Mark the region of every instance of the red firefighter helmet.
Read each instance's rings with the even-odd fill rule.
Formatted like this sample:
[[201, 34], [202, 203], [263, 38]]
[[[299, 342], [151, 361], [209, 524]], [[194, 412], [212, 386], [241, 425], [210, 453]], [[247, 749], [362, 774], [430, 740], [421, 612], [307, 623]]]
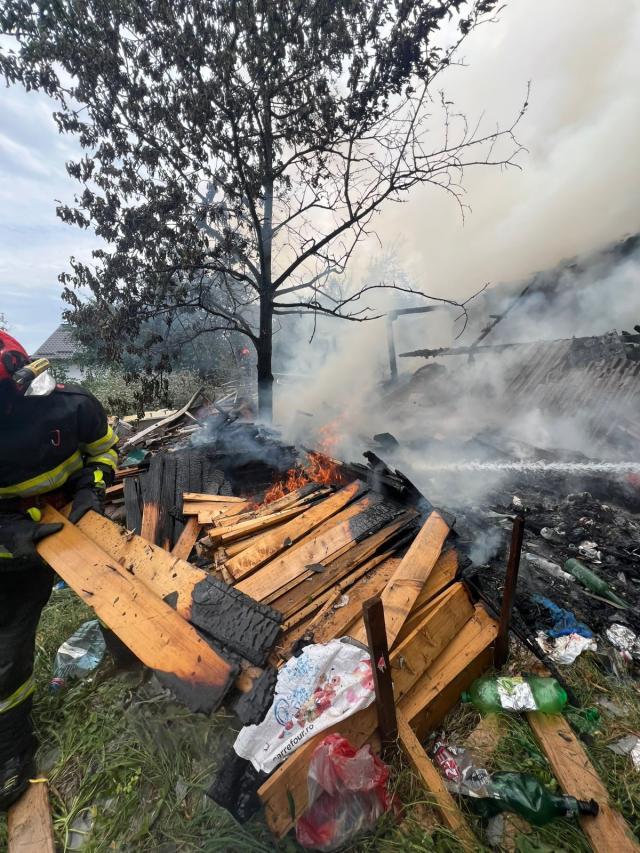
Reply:
[[29, 363], [29, 358], [27, 353], [20, 343], [5, 331], [0, 330], [0, 382], [4, 380], [10, 379], [15, 372]]

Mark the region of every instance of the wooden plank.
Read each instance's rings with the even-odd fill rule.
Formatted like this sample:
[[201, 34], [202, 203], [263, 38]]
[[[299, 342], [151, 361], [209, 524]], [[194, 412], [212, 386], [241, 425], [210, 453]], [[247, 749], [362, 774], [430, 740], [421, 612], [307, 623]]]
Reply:
[[126, 523], [127, 529], [137, 534], [141, 534], [142, 514], [140, 490], [140, 481], [138, 477], [129, 477], [124, 480], [124, 492], [126, 519]]
[[[349, 573], [340, 581], [335, 583], [320, 595], [315, 597], [311, 602], [294, 613], [283, 624], [283, 629], [288, 630], [314, 614], [314, 622], [321, 623], [328, 615], [330, 609], [342, 595], [345, 591], [349, 589], [365, 575], [372, 572], [376, 567], [385, 562], [393, 555], [393, 550], [389, 550], [373, 557]], [[379, 590], [370, 591], [361, 601], [356, 613], [361, 614], [361, 608], [365, 600], [378, 594], [384, 586]], [[318, 618], [320, 614], [316, 612], [321, 606], [323, 613], [322, 618]]]
[[183, 500], [185, 503], [190, 502], [200, 502], [215, 503], [219, 502], [224, 503], [240, 503], [247, 504], [247, 499], [240, 497], [215, 494], [208, 494], [193, 492], [183, 492]]
[[248, 504], [246, 503], [231, 503], [226, 502], [187, 502], [183, 503], [182, 514], [186, 516], [197, 516], [202, 517], [201, 523], [211, 524], [222, 518], [239, 515]]
[[188, 411], [203, 391], [203, 388], [199, 388], [185, 406], [165, 418], [135, 434], [123, 444], [120, 451], [121, 453], [127, 449], [140, 443], [148, 436], [157, 430], [169, 425], [176, 421]]
[[172, 556], [185, 560], [188, 560], [202, 528], [202, 526], [196, 518], [190, 517], [185, 525], [181, 534], [171, 552]]
[[[388, 643], [391, 648], [396, 638], [435, 565], [439, 557], [445, 540], [449, 532], [449, 527], [441, 516], [434, 510], [430, 515], [410, 547], [381, 597], [385, 608]], [[354, 638], [363, 642], [365, 635], [363, 626]]]
[[174, 543], [173, 537], [175, 520], [176, 500], [177, 454], [168, 453], [165, 458], [160, 507], [160, 520], [158, 534], [156, 542], [169, 551]]
[[452, 582], [455, 578], [458, 570], [459, 561], [457, 552], [455, 548], [448, 548], [441, 553], [434, 568], [414, 603], [411, 615], [415, 614], [419, 608], [428, 602], [448, 584]]
[[[339, 637], [350, 633], [350, 629], [359, 617], [362, 604], [367, 597], [380, 594], [400, 562], [400, 558], [382, 554], [384, 562], [376, 571], [372, 571], [364, 581], [356, 582], [349, 594], [349, 602], [346, 606], [329, 612], [314, 627], [314, 642], [326, 642], [335, 637]], [[429, 605], [429, 599], [433, 599], [456, 575], [458, 563], [457, 554], [453, 548], [441, 555], [421, 595], [425, 597], [424, 609]], [[397, 638], [398, 643], [412, 632], [423, 618], [425, 612], [421, 607], [417, 612], [415, 607]], [[338, 586], [341, 592], [346, 589], [350, 579], [376, 562], [380, 558], [376, 557], [349, 575]], [[299, 628], [299, 633], [301, 637], [305, 632], [305, 628]], [[291, 631], [293, 642], [298, 637]], [[284, 642], [290, 641], [288, 633]]]
[[245, 577], [288, 548], [292, 544], [301, 539], [325, 521], [335, 515], [360, 494], [364, 487], [358, 480], [329, 497], [307, 509], [296, 518], [271, 533], [253, 546], [227, 562], [226, 567], [234, 578], [239, 579]]
[[325, 533], [316, 535], [309, 539], [299, 548], [291, 550], [269, 563], [254, 574], [238, 583], [236, 587], [257, 600], [264, 600], [279, 590], [289, 581], [296, 580], [305, 573], [305, 566], [312, 564], [323, 564], [343, 547], [354, 542], [352, 519], [338, 523]]
[[579, 821], [582, 829], [595, 853], [637, 853], [640, 848], [623, 816], [610, 805], [608, 792], [571, 727], [561, 715], [549, 715], [538, 712], [528, 712], [527, 719], [563, 791], [567, 794], [582, 800], [594, 799], [601, 806], [598, 816], [580, 816]]
[[217, 654], [180, 615], [88, 538], [84, 533], [49, 505], [42, 514], [45, 523], [59, 522], [64, 525], [62, 530], [37, 544], [39, 554], [146, 666], [153, 669], [160, 681], [193, 710], [211, 712], [219, 706], [235, 675], [234, 667]]
[[120, 482], [106, 488], [105, 493], [106, 498], [109, 500], [119, 497], [122, 497], [124, 492], [124, 482]]
[[[347, 534], [333, 553], [327, 553], [321, 560], [308, 559], [308, 553], [304, 553], [305, 558], [303, 566], [298, 565], [298, 572], [286, 585], [275, 589], [265, 600], [285, 615], [290, 616], [315, 599], [358, 566], [370, 559], [376, 552], [382, 549], [388, 550], [388, 542], [397, 537], [413, 523], [414, 512], [410, 510], [371, 535], [358, 542], [346, 529]], [[306, 568], [306, 564], [317, 562], [325, 567], [324, 571], [318, 572]], [[330, 541], [331, 530], [321, 536], [323, 542]], [[270, 563], [252, 577], [257, 577], [274, 564]], [[284, 556], [295, 563], [295, 552]]]
[[47, 782], [43, 780], [31, 783], [19, 800], [9, 808], [7, 817], [8, 833], [8, 853], [55, 853], [55, 845]]
[[[335, 731], [343, 735], [357, 748], [373, 738], [378, 723], [375, 707], [371, 706], [338, 723], [333, 729], [322, 732], [299, 748], [285, 763], [279, 767], [261, 787], [258, 793], [264, 805], [267, 824], [276, 837], [280, 838], [292, 828], [291, 807], [297, 819], [308, 805], [307, 777], [309, 762], [318, 743], [329, 733]], [[426, 704], [414, 704], [408, 710], [403, 699], [399, 705], [410, 725], [414, 726], [414, 718], [427, 709], [430, 702], [435, 704], [443, 696], [438, 712], [448, 703], [448, 711], [459, 697], [459, 693], [452, 694], [447, 691], [447, 685], [461, 674], [478, 653], [495, 640], [497, 624], [485, 624], [480, 631], [475, 616], [459, 633], [454, 642], [437, 657], [426, 672], [414, 674], [418, 680], [432, 684], [432, 690], [423, 689], [421, 694]], [[397, 691], [399, 679], [407, 679], [413, 676], [405, 669], [394, 670], [394, 683]], [[460, 654], [469, 644], [471, 647], [468, 654]], [[455, 645], [456, 654], [451, 655], [448, 650]], [[392, 668], [394, 663], [394, 650], [391, 654]], [[483, 634], [484, 644], [479, 638]]]
[[399, 563], [401, 558], [393, 557], [388, 557], [350, 590], [348, 604], [326, 614], [322, 621], [314, 627], [314, 641], [318, 643], [327, 642], [331, 639], [345, 635], [349, 626], [358, 616], [361, 611], [362, 605], [367, 598], [381, 593]]
[[[226, 527], [216, 527], [211, 530], [208, 537], [212, 545], [217, 546], [224, 545], [274, 526], [279, 525], [303, 512], [303, 507], [293, 507], [273, 514], [255, 518]], [[198, 519], [202, 522], [203, 515], [199, 514]]]
[[432, 797], [445, 825], [454, 833], [464, 850], [472, 852], [478, 848], [478, 842], [464, 817], [447, 788], [438, 770], [425, 752], [420, 742], [403, 713], [397, 712], [397, 721], [400, 745], [408, 760], [420, 778], [423, 784]]
[[384, 609], [380, 597], [375, 597], [367, 600], [363, 605], [362, 616], [366, 631], [372, 667], [372, 672], [376, 698], [377, 720], [383, 753], [387, 751], [396, 740], [398, 733], [394, 693], [386, 635]]
[[501, 669], [507, 662], [509, 651], [509, 640], [511, 617], [516, 591], [525, 526], [524, 514], [518, 513], [513, 520], [512, 534], [504, 587], [499, 630], [494, 649], [494, 665], [496, 669]]
[[[440, 655], [435, 665], [422, 674], [401, 699], [400, 706], [405, 713], [418, 737], [422, 739], [438, 724], [458, 700], [462, 691], [479, 675], [492, 664], [492, 645], [497, 634], [498, 623], [490, 617], [481, 605], [476, 605], [474, 615]], [[438, 704], [442, 692], [442, 704]]]
[[209, 576], [207, 572], [168, 552], [159, 546], [150, 543], [140, 536], [129, 534], [112, 521], [90, 510], [76, 525], [83, 534], [93, 541], [115, 561], [151, 589], [159, 598], [163, 599], [170, 596], [175, 599], [175, 608], [186, 620], [191, 618], [192, 595], [194, 587]]
[[280, 632], [280, 615], [271, 609], [257, 603], [219, 581], [207, 572], [136, 536], [129, 534], [110, 520], [90, 511], [76, 525], [118, 564], [127, 575], [133, 575], [155, 594], [166, 601], [196, 627], [222, 644], [255, 663], [263, 665]]
[[145, 488], [143, 494], [144, 503], [141, 530], [141, 536], [153, 544], [157, 544], [160, 523], [162, 482], [163, 484], [164, 454], [157, 454], [152, 457], [149, 469], [145, 481]]

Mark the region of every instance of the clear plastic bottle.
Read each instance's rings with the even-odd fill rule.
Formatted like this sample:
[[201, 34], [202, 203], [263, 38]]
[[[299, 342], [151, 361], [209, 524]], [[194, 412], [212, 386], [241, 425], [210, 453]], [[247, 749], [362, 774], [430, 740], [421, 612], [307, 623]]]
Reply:
[[533, 676], [525, 677], [487, 677], [476, 679], [470, 687], [469, 691], [462, 694], [462, 701], [473, 703], [483, 713], [531, 711], [540, 711], [551, 714], [560, 713], [567, 702], [567, 695], [556, 679]]
[[510, 772], [496, 772], [491, 775], [488, 785], [491, 797], [471, 797], [467, 800], [475, 811], [485, 818], [491, 817], [501, 812], [508, 811], [516, 813], [535, 826], [543, 826], [558, 817], [575, 817], [579, 815], [598, 815], [599, 807], [595, 800], [585, 801], [579, 800], [571, 796], [553, 794], [544, 787], [533, 774]]
[[82, 624], [78, 630], [66, 641], [59, 647], [54, 664], [54, 674], [50, 684], [50, 690], [58, 691], [66, 687], [70, 679], [79, 679], [85, 677], [99, 665], [104, 655], [105, 649], [105, 642], [98, 620], [91, 620]]

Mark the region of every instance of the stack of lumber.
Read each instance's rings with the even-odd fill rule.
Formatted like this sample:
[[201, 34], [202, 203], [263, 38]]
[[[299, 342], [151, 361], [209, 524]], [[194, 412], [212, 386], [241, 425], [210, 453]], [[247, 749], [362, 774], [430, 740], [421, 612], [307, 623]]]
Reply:
[[[402, 476], [385, 468], [383, 490], [378, 492], [370, 475], [338, 486], [310, 482], [269, 503], [224, 493], [225, 473], [209, 449], [191, 448], [187, 452], [159, 453], [152, 458], [143, 491], [175, 501], [171, 536], [167, 536], [166, 513], [149, 514], [154, 502], [143, 502], [138, 533], [90, 511], [74, 526], [52, 507], [46, 507], [42, 521], [63, 523], [63, 530], [36, 545], [40, 554], [131, 650], [187, 707], [204, 712], [214, 712], [233, 691], [240, 694], [233, 705], [242, 723], [259, 722], [271, 703], [278, 669], [306, 642], [324, 643], [345, 636], [376, 649], [363, 616], [377, 597], [383, 604], [384, 668], [391, 676], [387, 691], [400, 747], [429, 790], [445, 824], [456, 833], [466, 850], [478, 849], [475, 839], [420, 743], [438, 726], [473, 680], [491, 666], [498, 625], [481, 604], [473, 602], [465, 584], [457, 581], [458, 555], [449, 538], [449, 523]], [[308, 804], [307, 774], [314, 748], [333, 730], [358, 747], [368, 742], [378, 751], [389, 744], [379, 690], [377, 702], [304, 742], [257, 790], [270, 828], [279, 839], [292, 829]], [[606, 800], [598, 780], [579, 785], [590, 765], [562, 718], [529, 717], [562, 787], [574, 794]], [[604, 850], [603, 841], [610, 834], [619, 850], [628, 850], [627, 830], [618, 813], [605, 806], [597, 823], [585, 818], [583, 825], [595, 850]], [[126, 499], [129, 477], [120, 477]]]

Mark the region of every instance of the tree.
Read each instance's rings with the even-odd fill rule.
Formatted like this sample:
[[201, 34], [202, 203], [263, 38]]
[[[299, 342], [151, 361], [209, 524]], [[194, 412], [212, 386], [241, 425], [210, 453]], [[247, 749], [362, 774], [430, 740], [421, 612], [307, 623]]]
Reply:
[[8, 331], [9, 327], [8, 322], [4, 313], [0, 312], [0, 331]]
[[310, 312], [360, 322], [380, 314], [363, 302], [394, 282], [369, 282], [353, 290], [339, 283], [357, 244], [371, 232], [373, 217], [384, 203], [402, 200], [416, 183], [426, 182], [447, 193], [464, 209], [461, 180], [467, 167], [512, 165], [520, 148], [513, 133], [519, 117], [508, 127], [484, 132], [468, 123], [436, 89], [439, 76], [457, 59], [462, 42], [480, 23], [494, 18], [497, 0], [169, 0], [40, 0], [5, 0], [0, 12], [0, 31], [13, 37], [12, 45], [0, 55], [0, 68], [8, 82], [47, 92], [59, 104], [55, 117], [61, 132], [75, 134], [88, 154], [66, 168], [84, 187], [72, 206], [59, 204], [58, 215], [67, 222], [95, 230], [107, 245], [94, 251], [92, 265], [72, 259], [72, 274], [61, 274], [70, 322], [91, 327], [83, 294], [88, 288], [99, 308], [99, 335], [113, 358], [149, 318], [190, 316], [191, 337], [234, 330], [248, 337], [256, 348], [260, 413], [269, 416], [272, 406], [272, 340], [275, 316]]

